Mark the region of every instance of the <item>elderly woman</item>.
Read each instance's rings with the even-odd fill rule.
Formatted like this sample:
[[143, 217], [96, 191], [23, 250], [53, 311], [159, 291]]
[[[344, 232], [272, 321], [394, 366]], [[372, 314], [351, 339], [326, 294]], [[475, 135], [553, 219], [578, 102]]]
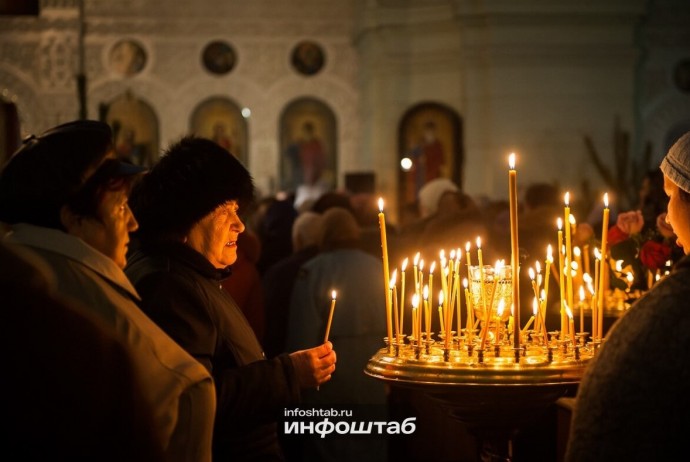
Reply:
[[121, 269], [125, 266], [130, 233], [138, 226], [128, 205], [128, 195], [134, 174], [141, 172], [140, 168], [119, 162], [113, 155], [111, 130], [107, 124], [94, 121], [77, 121], [61, 125], [26, 141], [0, 173], [0, 220], [11, 226], [8, 242], [22, 246], [36, 253], [54, 272], [60, 294], [77, 300], [130, 348], [145, 394], [144, 399], [152, 407], [155, 428], [166, 456], [169, 461], [207, 461], [211, 459], [211, 441], [215, 402], [213, 382], [208, 372], [147, 317], [138, 306], [140, 297]]
[[690, 295], [690, 132], [682, 136], [671, 148], [663, 160], [660, 168], [664, 175], [664, 189], [669, 198], [666, 220], [670, 224], [685, 255], [674, 267], [671, 274], [655, 284], [645, 296], [639, 299], [611, 329], [604, 344], [584, 376], [578, 391], [566, 456], [566, 461], [612, 461], [687, 460], [687, 429], [690, 422], [690, 312], [688, 304]]
[[249, 173], [236, 158], [212, 141], [188, 136], [172, 146], [136, 187], [132, 196], [133, 209], [140, 223], [139, 236], [141, 248], [133, 254], [126, 272], [141, 294], [145, 311], [183, 347], [202, 363], [212, 374], [216, 385], [218, 406], [216, 417], [213, 452], [215, 460], [280, 460], [283, 456], [277, 438], [275, 419], [284, 408], [299, 403], [301, 389], [312, 388], [329, 380], [335, 368], [335, 354], [330, 343], [267, 360], [248, 322], [230, 295], [220, 287], [221, 281], [230, 275], [230, 267], [237, 259], [237, 237], [245, 229], [238, 213], [253, 196], [253, 183]]

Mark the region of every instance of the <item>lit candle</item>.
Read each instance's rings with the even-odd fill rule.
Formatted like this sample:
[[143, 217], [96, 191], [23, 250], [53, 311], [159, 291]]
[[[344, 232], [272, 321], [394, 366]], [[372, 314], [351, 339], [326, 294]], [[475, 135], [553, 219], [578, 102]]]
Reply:
[[565, 228], [565, 247], [566, 253], [565, 257], [567, 262], [565, 275], [566, 281], [566, 298], [568, 306], [573, 306], [573, 280], [571, 268], [572, 256], [572, 242], [571, 233], [572, 235], [569, 201], [570, 195], [568, 191], [565, 195], [564, 224]]
[[553, 262], [552, 247], [551, 245], [547, 245], [547, 256], [545, 262], [545, 271], [544, 288], [543, 303], [545, 309], [548, 305], [549, 278], [550, 276], [550, 268]]
[[471, 248], [471, 245], [469, 241], [467, 241], [465, 247], [465, 251], [467, 270], [467, 278], [471, 280], [470, 267], [471, 269], [471, 256], [470, 252]]
[[607, 257], [607, 240], [609, 221], [609, 206], [608, 193], [604, 193], [604, 204], [602, 228], [601, 253], [600, 278], [600, 290], [598, 296], [598, 321], [597, 319], [598, 334], [597, 338], [601, 339], [603, 336], [603, 331], [602, 327], [603, 323], [603, 312], [605, 308], [604, 300], [605, 302], [604, 294], [606, 286], [605, 283], [605, 276], [608, 272]]
[[584, 313], [585, 295], [585, 291], [583, 286], [582, 285], [579, 287], [580, 305], [580, 333], [581, 335], [584, 331]]
[[514, 330], [513, 334], [514, 340], [514, 346], [516, 353], [516, 363], [519, 356], [518, 349], [520, 345], [520, 333], [519, 331], [520, 321], [519, 274], [519, 257], [518, 234], [518, 210], [517, 187], [515, 164], [515, 154], [511, 153], [509, 157], [509, 206], [510, 210], [511, 244], [512, 292], [512, 298], [514, 306]]
[[328, 340], [331, 326], [335, 307], [336, 303], [336, 292], [334, 289], [332, 292], [332, 298], [330, 306], [330, 311], [327, 323], [326, 331], [325, 332], [324, 342], [325, 344]]
[[535, 298], [538, 298], [539, 294], [539, 290], [537, 284], [535, 280], [535, 273], [534, 269], [530, 267], [529, 269], [528, 267], [528, 274], [531, 281], [531, 283]]
[[381, 241], [384, 278], [384, 289], [386, 308], [386, 312], [387, 332], [389, 344], [389, 352], [392, 352], [393, 347], [392, 342], [393, 331], [392, 324], [392, 306], [389, 294], [390, 286], [389, 288], [390, 279], [388, 261], [388, 256], [386, 235], [385, 218], [383, 212], [383, 199], [379, 198], [378, 203], [380, 211], [378, 215], [380, 230]]
[[396, 283], [397, 275], [397, 270], [393, 270], [392, 277], [389, 283], [390, 291], [390, 295], [393, 300], [393, 317], [395, 336], [396, 342], [400, 337], [400, 332], [399, 313], [397, 299]]
[[430, 326], [431, 322], [431, 316], [429, 304], [429, 286], [425, 285], [423, 289], [423, 301], [424, 313], [426, 332], [426, 341], [430, 340], [430, 336], [431, 330]]
[[464, 277], [463, 282], [466, 303], [467, 313], [467, 322], [466, 326], [468, 338], [471, 342], [473, 336], [474, 322], [474, 316], [472, 300], [469, 291], [468, 284], [468, 279]]
[[574, 287], [579, 287], [582, 283], [583, 266], [582, 263], [582, 253], [580, 247], [575, 246], [573, 249], [574, 262], [572, 264], [574, 274], [575, 273], [573, 277], [573, 281]]
[[419, 296], [415, 293], [412, 297], [412, 338], [416, 339], [418, 347], [421, 345], [419, 336], [420, 332], [419, 323], [420, 325], [419, 312], [418, 308], [419, 306]]
[[563, 224], [562, 220], [559, 218], [557, 219], [558, 235], [559, 270], [559, 277], [560, 307], [561, 329], [561, 340], [563, 340], [563, 336], [566, 329], [566, 316], [564, 308], [565, 304], [566, 290], [564, 274], [564, 266], [563, 243], [563, 235], [562, 228]]
[[442, 290], [439, 292], [438, 303], [439, 322], [440, 324], [440, 332], [444, 332], [445, 330], [444, 326], [443, 311], [443, 304], [444, 294]]
[[434, 262], [433, 260], [429, 268], [429, 280], [428, 285], [430, 304], [433, 305], [433, 275], [435, 270], [436, 264], [435, 260]]
[[566, 305], [565, 309], [567, 315], [569, 319], [569, 327], [571, 340], [574, 346], [575, 344], [575, 340], [574, 323], [573, 314], [569, 306]]
[[484, 310], [487, 310], [486, 292], [485, 287], [483, 258], [481, 246], [481, 237], [476, 238], [478, 261], [480, 277], [480, 282], [481, 298]]
[[590, 251], [589, 246], [590, 245], [586, 244], [583, 247], [583, 254], [584, 268], [584, 272], [590, 274]]
[[405, 258], [402, 263], [401, 268], [401, 285], [400, 308], [401, 306], [400, 313], [400, 325], [399, 330], [401, 333], [404, 332], [404, 325], [405, 303], [405, 274], [406, 268], [408, 264], [408, 258]]
[[595, 263], [594, 290], [594, 294], [591, 299], [592, 311], [592, 333], [591, 335], [592, 339], [596, 339], [598, 334], [598, 314], [599, 308], [598, 304], [600, 287], [600, 276], [599, 276], [601, 264], [601, 257], [599, 249], [595, 247], [594, 251]]

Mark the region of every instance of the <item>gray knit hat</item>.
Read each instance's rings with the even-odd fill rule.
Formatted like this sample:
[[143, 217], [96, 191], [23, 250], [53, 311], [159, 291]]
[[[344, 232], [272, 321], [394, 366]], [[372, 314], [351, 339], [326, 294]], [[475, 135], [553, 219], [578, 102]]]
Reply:
[[664, 174], [680, 188], [689, 193], [690, 193], [690, 132], [687, 132], [677, 140], [673, 146], [669, 150], [665, 157], [661, 163], [660, 168]]

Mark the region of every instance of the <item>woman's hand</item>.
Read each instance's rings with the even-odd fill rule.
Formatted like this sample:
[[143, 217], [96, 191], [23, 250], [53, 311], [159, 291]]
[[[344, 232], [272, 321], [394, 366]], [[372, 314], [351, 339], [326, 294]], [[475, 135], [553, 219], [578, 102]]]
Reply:
[[331, 374], [335, 371], [336, 355], [331, 342], [328, 341], [322, 345], [311, 349], [297, 351], [290, 354], [295, 370], [301, 388], [309, 388], [316, 387], [325, 382], [331, 379]]
[[625, 234], [632, 235], [640, 233], [644, 225], [644, 219], [640, 210], [634, 210], [636, 211], [623, 212], [618, 215], [616, 224]]

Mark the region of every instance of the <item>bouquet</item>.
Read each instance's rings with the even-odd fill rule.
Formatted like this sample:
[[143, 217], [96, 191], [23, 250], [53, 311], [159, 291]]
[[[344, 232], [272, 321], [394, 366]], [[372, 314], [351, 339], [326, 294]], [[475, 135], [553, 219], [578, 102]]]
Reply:
[[[611, 287], [630, 290], [638, 289], [643, 291], [651, 288], [655, 281], [669, 272], [674, 263], [682, 257], [683, 253], [681, 249], [675, 245], [675, 235], [665, 220], [665, 213], [658, 216], [654, 224], [645, 224], [641, 211], [637, 210], [619, 214], [615, 225], [608, 230], [608, 238], [611, 259], [622, 262], [612, 274]], [[632, 273], [632, 283], [629, 279], [628, 273]]]

